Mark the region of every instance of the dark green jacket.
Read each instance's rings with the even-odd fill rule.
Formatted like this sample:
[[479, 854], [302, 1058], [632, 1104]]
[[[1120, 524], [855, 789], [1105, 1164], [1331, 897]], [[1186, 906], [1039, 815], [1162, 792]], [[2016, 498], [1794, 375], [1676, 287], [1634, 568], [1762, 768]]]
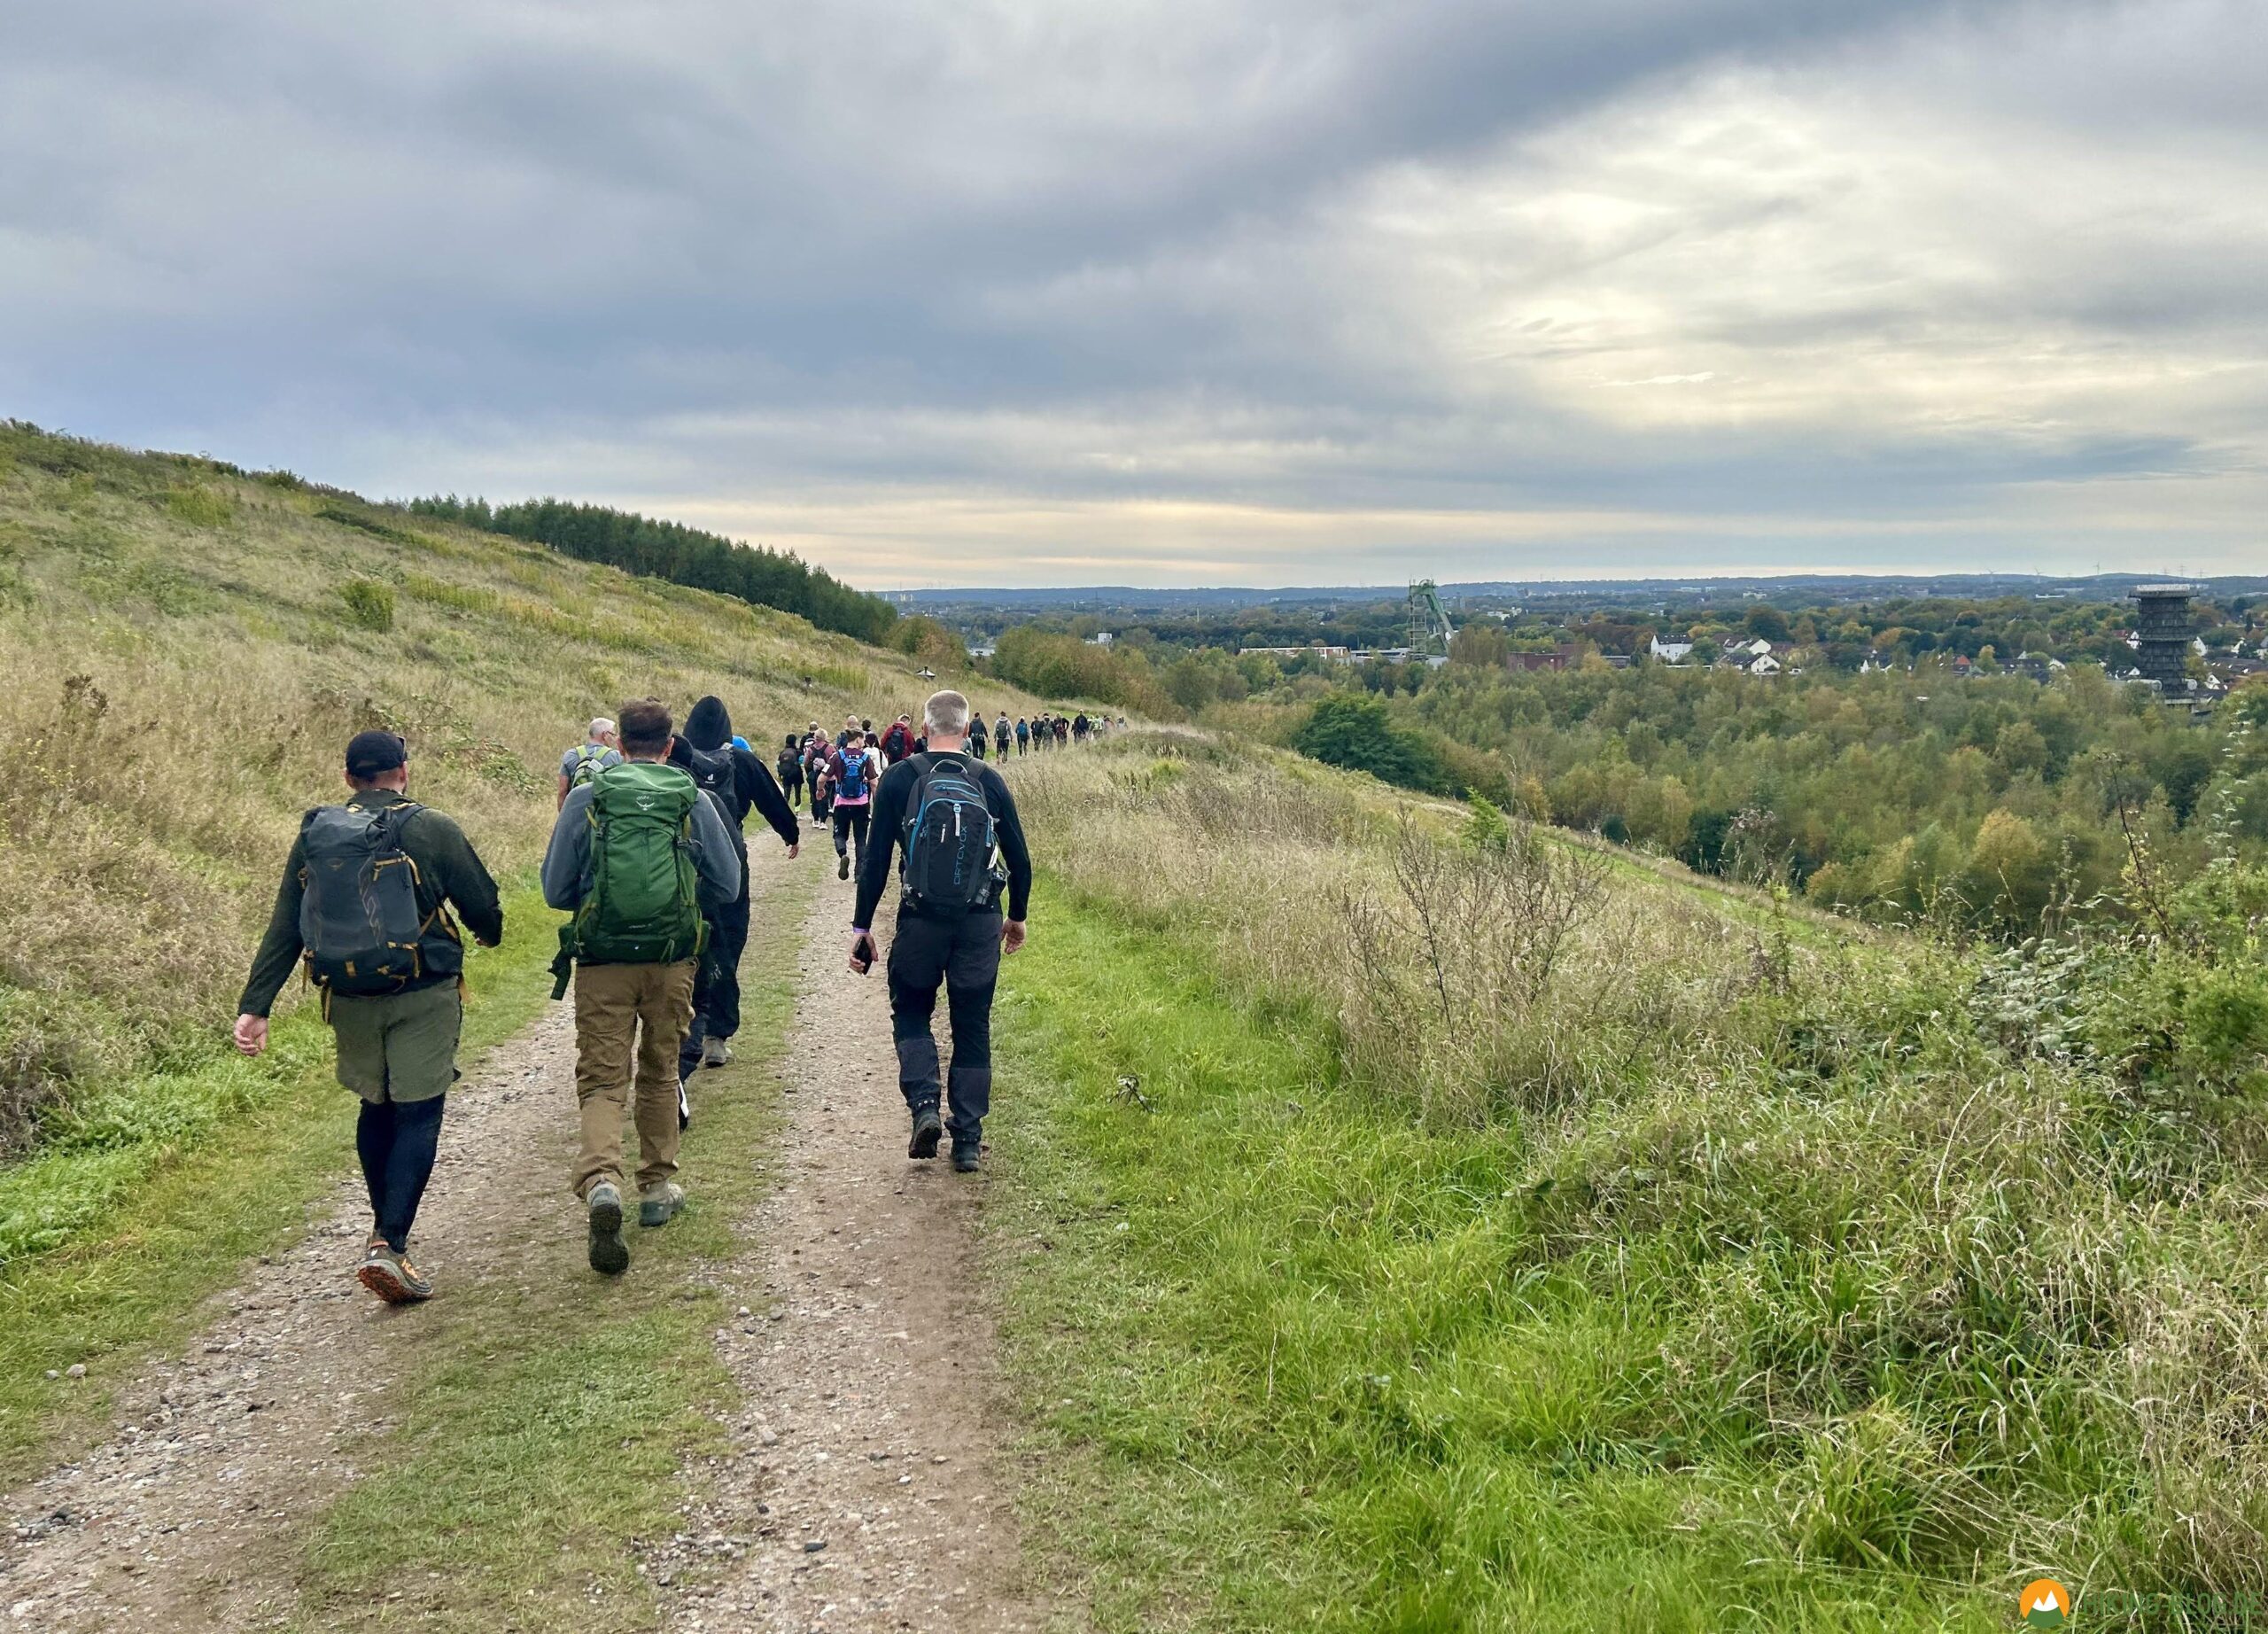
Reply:
[[[405, 821], [399, 838], [403, 851], [416, 862], [420, 877], [416, 896], [421, 915], [431, 917], [445, 899], [479, 944], [493, 946], [501, 939], [503, 917], [496, 885], [455, 821], [431, 809], [422, 809]], [[271, 915], [238, 1006], [239, 1014], [267, 1015], [301, 956], [300, 911], [305, 882], [305, 860], [300, 842], [294, 840]], [[391, 790], [355, 792], [346, 804], [357, 810], [375, 813], [401, 803], [405, 798]], [[410, 984], [408, 991], [457, 979], [460, 967], [456, 961], [441, 961], [449, 968], [435, 969], [429, 959], [427, 975]]]

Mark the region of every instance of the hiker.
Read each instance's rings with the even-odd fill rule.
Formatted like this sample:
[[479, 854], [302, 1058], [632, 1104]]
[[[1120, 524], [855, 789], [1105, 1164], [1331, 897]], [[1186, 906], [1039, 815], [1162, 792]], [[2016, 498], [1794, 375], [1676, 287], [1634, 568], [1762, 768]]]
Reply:
[[1083, 710], [1076, 715], [1072, 723], [1071, 731], [1075, 742], [1083, 743], [1088, 739], [1091, 730], [1091, 722]]
[[908, 715], [902, 713], [883, 734], [880, 746], [887, 766], [895, 764], [913, 753], [914, 735]]
[[620, 762], [615, 722], [602, 716], [588, 722], [586, 742], [563, 752], [556, 784], [555, 810], [563, 804], [571, 789], [586, 782], [600, 770]]
[[[1032, 869], [1014, 802], [1001, 775], [958, 751], [971, 723], [967, 698], [948, 689], [933, 695], [923, 710], [931, 749], [885, 774], [875, 793], [875, 837], [860, 869], [850, 945], [850, 969], [866, 975], [878, 954], [871, 922], [889, 878], [893, 848], [902, 852], [897, 921], [887, 968], [901, 1090], [912, 1117], [909, 1157], [934, 1158], [943, 1128], [950, 1129], [952, 1168], [963, 1173], [977, 1170], [990, 1088], [990, 1011], [1001, 955], [1022, 945]], [[953, 1055], [944, 1085], [950, 1117], [941, 1126], [939, 1054], [931, 1025], [939, 984], [947, 992]]]
[[[869, 822], [875, 784], [882, 774], [879, 755], [869, 737], [858, 740], [838, 751], [829, 761], [829, 775], [833, 787], [832, 832], [838, 856], [838, 878], [850, 879], [855, 868], [862, 871], [869, 844]], [[855, 864], [850, 847], [855, 838]]]
[[782, 748], [775, 762], [775, 770], [783, 797], [792, 812], [803, 792], [804, 782], [803, 765], [794, 735], [790, 734], [784, 736]]
[[1010, 723], [1005, 711], [1000, 711], [993, 729], [995, 759], [1004, 763], [1008, 759], [1012, 733]]
[[1031, 733], [1030, 726], [1027, 717], [1018, 716], [1014, 729], [1017, 754], [1020, 758], [1028, 751], [1030, 743]]
[[843, 727], [835, 735], [833, 741], [835, 748], [839, 751], [848, 746], [861, 735], [863, 729], [858, 717], [854, 714], [845, 716]]
[[701, 906], [731, 902], [740, 895], [742, 872], [726, 818], [684, 770], [666, 764], [675, 736], [671, 712], [656, 699], [641, 699], [620, 707], [618, 743], [625, 760], [571, 794], [553, 831], [540, 873], [546, 902], [574, 915], [563, 931], [558, 992], [563, 992], [571, 959], [575, 995], [581, 1145], [571, 1181], [587, 1215], [589, 1264], [602, 1274], [619, 1275], [630, 1264], [623, 1224], [623, 1116], [633, 1090], [640, 1148], [639, 1219], [642, 1226], [665, 1226], [685, 1200], [675, 1177], [680, 1128], [675, 1057], [689, 1025], [703, 934]]
[[697, 984], [694, 1020], [681, 1057], [680, 1083], [695, 1066], [721, 1067], [730, 1060], [728, 1042], [740, 1027], [739, 965], [748, 939], [750, 901], [745, 821], [751, 808], [761, 814], [785, 846], [789, 860], [798, 856], [801, 828], [767, 770], [752, 753], [732, 746], [730, 715], [721, 700], [711, 695], [696, 701], [688, 716], [672, 758], [715, 798], [728, 823], [741, 874], [740, 890], [732, 900], [717, 906], [711, 916], [714, 930]]
[[980, 712], [974, 721], [967, 741], [967, 750], [978, 762], [984, 762], [988, 758], [988, 735]]
[[233, 1041], [245, 1055], [259, 1056], [268, 1044], [270, 1010], [296, 962], [303, 959], [336, 1039], [338, 1080], [361, 1098], [355, 1141], [373, 1215], [373, 1226], [354, 1275], [363, 1288], [392, 1304], [429, 1298], [433, 1286], [407, 1256], [408, 1241], [433, 1165], [462, 1025], [463, 951], [450, 908], [484, 947], [499, 945], [504, 923], [496, 885], [454, 821], [407, 798], [408, 745], [392, 732], [358, 733], [346, 745], [343, 769], [353, 793], [345, 805], [317, 806], [305, 814], [238, 1007]]
[[814, 825], [824, 827], [829, 823], [834, 782], [829, 766], [832, 751], [827, 740], [823, 737], [812, 744], [807, 755], [806, 772], [812, 789], [811, 815]]

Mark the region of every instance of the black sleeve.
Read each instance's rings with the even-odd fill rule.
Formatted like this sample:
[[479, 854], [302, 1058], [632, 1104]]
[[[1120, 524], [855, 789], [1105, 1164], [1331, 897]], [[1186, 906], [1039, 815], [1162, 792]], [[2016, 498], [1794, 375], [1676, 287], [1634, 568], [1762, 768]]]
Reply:
[[1006, 915], [1009, 920], [1021, 922], [1026, 916], [1033, 876], [1031, 860], [1015, 804], [1005, 779], [996, 771], [987, 768], [980, 773], [995, 822], [997, 842], [1008, 873]]
[[868, 838], [858, 877], [852, 926], [870, 928], [889, 880], [893, 854], [898, 844], [911, 790], [920, 774], [911, 759], [899, 762], [883, 774], [874, 792]]
[[257, 951], [238, 1007], [238, 1015], [268, 1015], [303, 951], [299, 923], [304, 886], [302, 882], [303, 850], [296, 838], [289, 853], [270, 918]]
[[735, 751], [742, 791], [786, 845], [799, 844], [802, 835], [799, 822], [768, 770], [751, 751]]

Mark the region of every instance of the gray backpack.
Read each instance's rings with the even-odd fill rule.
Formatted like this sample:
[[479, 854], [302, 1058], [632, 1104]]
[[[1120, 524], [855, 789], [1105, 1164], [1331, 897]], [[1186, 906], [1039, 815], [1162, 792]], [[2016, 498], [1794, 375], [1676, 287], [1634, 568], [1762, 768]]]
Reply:
[[362, 996], [392, 993], [431, 972], [424, 943], [431, 927], [418, 908], [418, 866], [400, 846], [399, 831], [420, 806], [406, 802], [373, 813], [344, 805], [318, 807], [307, 813], [300, 830], [304, 860], [299, 928], [309, 979], [330, 992]]

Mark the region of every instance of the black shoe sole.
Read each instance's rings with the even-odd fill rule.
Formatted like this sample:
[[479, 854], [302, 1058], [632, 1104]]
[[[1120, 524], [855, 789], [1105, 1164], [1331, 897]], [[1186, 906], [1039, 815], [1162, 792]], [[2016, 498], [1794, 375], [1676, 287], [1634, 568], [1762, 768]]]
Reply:
[[933, 1114], [917, 1120], [913, 1129], [908, 1150], [909, 1157], [914, 1159], [934, 1159], [938, 1150], [942, 1131], [941, 1121]]
[[850, 866], [848, 858], [839, 858], [838, 878], [847, 880], [850, 875]]
[[628, 1249], [622, 1237], [623, 1212], [619, 1203], [601, 1205], [589, 1210], [589, 1264], [594, 1270], [610, 1277], [625, 1273], [631, 1261]]

